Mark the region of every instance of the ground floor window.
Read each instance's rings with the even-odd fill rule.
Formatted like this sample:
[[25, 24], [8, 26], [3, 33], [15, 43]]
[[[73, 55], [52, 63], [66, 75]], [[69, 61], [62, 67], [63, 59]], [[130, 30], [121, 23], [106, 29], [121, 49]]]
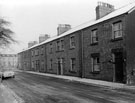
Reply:
[[34, 68], [34, 61], [32, 61], [32, 68]]
[[100, 58], [99, 53], [95, 53], [97, 54], [92, 54], [91, 57], [91, 64], [92, 72], [98, 72], [96, 73], [100, 72]]
[[75, 69], [75, 65], [76, 59], [75, 58], [71, 58], [70, 63], [70, 67], [71, 65], [70, 71], [74, 71]]

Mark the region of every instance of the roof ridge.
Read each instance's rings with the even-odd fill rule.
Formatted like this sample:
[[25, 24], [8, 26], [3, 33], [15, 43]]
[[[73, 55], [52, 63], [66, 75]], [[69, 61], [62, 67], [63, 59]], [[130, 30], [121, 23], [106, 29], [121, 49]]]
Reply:
[[113, 11], [113, 12], [123, 8], [128, 6], [134, 3], [135, 3], [135, 1], [130, 3], [129, 3], [118, 8]]
[[[76, 26], [70, 29], [73, 29], [77, 27], [81, 26], [85, 24], [93, 21], [98, 21], [96, 19], [92, 19], [88, 21], [87, 21]], [[116, 9], [112, 12], [111, 13], [112, 13], [123, 8], [128, 6], [134, 3], [135, 3], [135, 1], [130, 3], [129, 3], [120, 7]], [[110, 13], [106, 15], [106, 16], [110, 14]], [[105, 16], [104, 15], [104, 17], [105, 17]], [[101, 19], [101, 18], [100, 17], [100, 19]]]

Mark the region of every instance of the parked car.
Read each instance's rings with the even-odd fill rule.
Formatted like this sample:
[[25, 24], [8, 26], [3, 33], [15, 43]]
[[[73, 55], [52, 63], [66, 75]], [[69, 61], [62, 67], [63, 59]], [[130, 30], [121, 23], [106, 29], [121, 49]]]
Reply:
[[1, 71], [0, 73], [0, 77], [4, 78], [11, 77], [15, 78], [15, 74], [14, 71], [8, 70], [4, 71]]

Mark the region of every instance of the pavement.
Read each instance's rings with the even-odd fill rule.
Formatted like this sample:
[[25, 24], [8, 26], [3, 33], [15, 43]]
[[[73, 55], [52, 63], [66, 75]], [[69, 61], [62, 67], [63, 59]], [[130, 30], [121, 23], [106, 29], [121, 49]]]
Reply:
[[43, 73], [30, 71], [24, 71], [24, 72], [40, 75], [46, 76], [62, 79], [67, 80], [73, 82], [77, 82], [88, 85], [93, 85], [103, 87], [115, 89], [119, 89], [134, 90], [135, 92], [135, 85], [130, 85], [119, 83], [109, 82], [100, 80], [96, 80], [84, 78], [75, 77], [71, 76], [58, 75], [54, 74]]

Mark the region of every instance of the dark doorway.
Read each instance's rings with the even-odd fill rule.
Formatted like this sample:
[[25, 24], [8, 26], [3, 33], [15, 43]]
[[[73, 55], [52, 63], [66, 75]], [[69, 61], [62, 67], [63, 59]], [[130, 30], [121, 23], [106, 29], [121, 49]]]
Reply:
[[116, 82], [120, 82], [123, 83], [124, 81], [124, 76], [123, 63], [124, 63], [123, 60], [123, 52], [115, 52], [114, 54], [115, 64], [114, 62], [115, 66], [115, 80]]
[[59, 60], [58, 63], [58, 75], [61, 75], [61, 64]]

